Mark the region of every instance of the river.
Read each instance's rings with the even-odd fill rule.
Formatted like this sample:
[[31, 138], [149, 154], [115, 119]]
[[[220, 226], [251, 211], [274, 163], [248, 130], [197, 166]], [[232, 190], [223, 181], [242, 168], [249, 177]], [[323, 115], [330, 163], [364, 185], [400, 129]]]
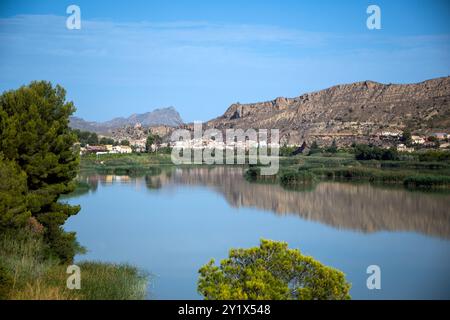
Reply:
[[[261, 238], [288, 242], [290, 248], [297, 248], [325, 264], [342, 270], [352, 285], [351, 294], [353, 299], [450, 299], [450, 194], [413, 192], [402, 189], [384, 188], [363, 184], [322, 182], [310, 190], [300, 191], [287, 190], [276, 184], [249, 183], [243, 177], [241, 167], [207, 167], [184, 169], [171, 167], [147, 176], [137, 177], [91, 174], [78, 177], [92, 186], [89, 192], [71, 197], [66, 202], [81, 205], [81, 211], [66, 222], [65, 230], [76, 231], [79, 242], [88, 249], [88, 253], [76, 258], [102, 261], [131, 263], [150, 273], [148, 299], [201, 299], [196, 289], [199, 268], [213, 258], [219, 261], [227, 256], [230, 248], [257, 246]], [[366, 283], [368, 265], [378, 265], [381, 269], [381, 290], [368, 290]]]

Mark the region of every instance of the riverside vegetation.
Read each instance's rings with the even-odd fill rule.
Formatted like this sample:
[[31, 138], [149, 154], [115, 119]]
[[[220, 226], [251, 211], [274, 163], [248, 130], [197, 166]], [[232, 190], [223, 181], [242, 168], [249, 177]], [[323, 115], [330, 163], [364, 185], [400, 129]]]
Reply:
[[286, 188], [297, 189], [312, 188], [318, 181], [329, 180], [355, 182], [367, 182], [392, 186], [401, 186], [410, 189], [435, 190], [450, 190], [450, 151], [431, 150], [422, 152], [408, 153], [400, 153], [391, 149], [382, 149], [374, 146], [362, 145], [356, 145], [351, 148], [330, 151], [330, 149], [313, 149], [306, 155], [285, 156], [280, 161], [280, 170], [276, 176], [269, 177], [261, 176], [259, 166], [251, 166], [245, 173], [247, 180], [255, 182], [259, 181], [278, 182]]
[[63, 225], [66, 219], [80, 211], [79, 206], [72, 206], [60, 201], [60, 197], [73, 191], [75, 187], [74, 179], [77, 175], [79, 163], [78, 151], [73, 148], [76, 138], [68, 127], [69, 117], [75, 110], [73, 103], [65, 101], [65, 90], [59, 86], [53, 87], [49, 82], [39, 81], [12, 91], [4, 92], [0, 97], [0, 187], [0, 299], [141, 299], [146, 297], [147, 276], [133, 266], [91, 262], [83, 262], [78, 264], [81, 269], [82, 290], [67, 290], [66, 285], [67, 276], [66, 271], [67, 266], [73, 263], [74, 256], [84, 250], [77, 242], [75, 233], [64, 232]]
[[[392, 186], [401, 186], [409, 189], [436, 190], [450, 190], [450, 151], [430, 150], [422, 152], [408, 153], [399, 153], [391, 149], [382, 149], [377, 147], [365, 145], [356, 145], [350, 148], [342, 149], [333, 146], [323, 149], [313, 149], [307, 154], [292, 155], [294, 148], [284, 147], [280, 149], [280, 170], [276, 176], [260, 176], [260, 165], [249, 165], [244, 175], [250, 182], [277, 182], [288, 188], [296, 188], [300, 190], [305, 187], [313, 187], [318, 181], [329, 180], [355, 182], [367, 182]], [[81, 157], [80, 169], [84, 172], [92, 171], [102, 174], [135, 175], [142, 175], [150, 173], [157, 168], [173, 166], [169, 148], [157, 152], [125, 154], [109, 154], [98, 156], [90, 154]], [[182, 166], [197, 166], [192, 164]]]

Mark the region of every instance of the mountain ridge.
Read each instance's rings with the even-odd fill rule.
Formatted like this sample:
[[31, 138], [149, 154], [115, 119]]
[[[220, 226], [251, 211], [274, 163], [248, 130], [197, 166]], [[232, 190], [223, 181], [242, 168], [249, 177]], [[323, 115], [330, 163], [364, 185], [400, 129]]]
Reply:
[[138, 113], [134, 113], [127, 117], [117, 117], [107, 121], [101, 122], [91, 121], [87, 121], [79, 117], [74, 116], [70, 117], [70, 122], [69, 126], [74, 129], [78, 129], [80, 130], [106, 134], [110, 133], [114, 130], [122, 127], [131, 125], [132, 126], [139, 123], [143, 126], [149, 127], [162, 125], [170, 127], [176, 127], [182, 125], [183, 121], [179, 113], [173, 106], [163, 108], [158, 108], [151, 111], [139, 114]]
[[232, 104], [222, 115], [207, 122], [205, 127], [223, 130], [231, 128], [249, 129], [279, 129], [281, 140], [288, 144], [298, 144], [315, 140], [319, 143], [327, 144], [334, 138], [341, 144], [349, 144], [362, 137], [365, 143], [375, 141], [369, 141], [371, 136], [382, 130], [398, 131], [408, 127], [415, 131], [426, 133], [436, 130], [450, 131], [450, 77], [441, 77], [410, 84], [385, 84], [369, 80], [346, 84], [335, 85], [325, 89], [303, 94], [297, 97], [291, 98], [279, 97], [268, 101], [242, 104], [238, 103]]

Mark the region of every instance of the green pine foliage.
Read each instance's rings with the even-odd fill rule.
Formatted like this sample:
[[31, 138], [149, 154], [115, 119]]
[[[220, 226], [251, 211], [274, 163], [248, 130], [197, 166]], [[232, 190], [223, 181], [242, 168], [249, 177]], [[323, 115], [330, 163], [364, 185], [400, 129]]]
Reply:
[[[75, 110], [73, 103], [65, 100], [65, 90], [57, 84], [54, 88], [50, 82], [38, 81], [18, 89], [5, 92], [0, 96], [0, 157], [1, 174], [5, 181], [0, 190], [2, 196], [0, 201], [1, 227], [19, 226], [29, 216], [34, 217], [44, 228], [44, 236], [50, 247], [51, 253], [64, 261], [71, 261], [77, 249], [74, 234], [65, 233], [61, 227], [68, 218], [79, 211], [79, 207], [57, 202], [60, 195], [70, 193], [74, 187], [72, 180], [76, 177], [79, 161], [78, 154], [73, 146], [77, 139], [75, 134], [68, 127], [69, 117]], [[17, 198], [13, 197], [16, 193]]]
[[349, 291], [350, 285], [341, 271], [326, 266], [308, 256], [302, 255], [299, 250], [289, 249], [287, 243], [261, 239], [259, 247], [244, 249], [231, 249], [228, 258], [221, 261], [220, 266], [216, 266], [213, 259], [199, 270], [198, 292], [207, 300], [221, 300], [225, 299], [242, 300], [286, 300], [291, 299], [298, 300], [335, 300], [350, 299]]

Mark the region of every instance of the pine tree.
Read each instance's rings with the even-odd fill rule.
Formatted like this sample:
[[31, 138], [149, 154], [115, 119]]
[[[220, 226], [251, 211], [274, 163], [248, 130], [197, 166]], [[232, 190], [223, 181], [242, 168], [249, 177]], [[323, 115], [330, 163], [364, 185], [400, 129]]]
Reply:
[[68, 217], [75, 214], [79, 211], [79, 207], [56, 202], [60, 195], [71, 192], [73, 188], [72, 180], [76, 177], [79, 162], [78, 155], [72, 145], [77, 141], [76, 136], [69, 128], [69, 117], [75, 110], [73, 103], [65, 101], [65, 90], [58, 85], [54, 87], [49, 82], [39, 81], [15, 90], [4, 92], [0, 97], [0, 152], [6, 161], [13, 161], [26, 176], [27, 200], [27, 208], [33, 217], [44, 226], [45, 238], [48, 242], [53, 253], [65, 261], [70, 261], [75, 253], [76, 247], [74, 234], [64, 233], [62, 226]]

